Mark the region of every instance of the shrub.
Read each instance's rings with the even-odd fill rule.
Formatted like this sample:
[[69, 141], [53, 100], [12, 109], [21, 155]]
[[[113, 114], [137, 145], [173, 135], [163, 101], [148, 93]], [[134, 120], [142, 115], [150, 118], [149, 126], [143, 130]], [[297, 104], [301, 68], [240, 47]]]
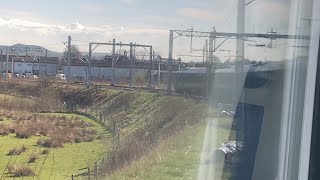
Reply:
[[87, 135], [82, 138], [84, 142], [91, 142], [95, 140], [95, 137], [92, 135]]
[[11, 149], [7, 155], [19, 155], [27, 150], [28, 149], [24, 146], [21, 146], [23, 147]]
[[17, 165], [12, 165], [8, 166], [7, 170], [8, 174], [12, 174], [17, 177], [26, 176], [35, 176], [35, 174], [33, 170], [29, 167], [24, 165], [19, 165], [15, 164]]
[[8, 129], [10, 133], [15, 133], [15, 128], [11, 127], [8, 128]]
[[76, 143], [81, 143], [82, 141], [83, 140], [79, 137], [76, 137], [74, 141]]
[[37, 143], [37, 145], [44, 147], [51, 148], [63, 147], [63, 143], [64, 145], [63, 141], [56, 139], [49, 138], [51, 139], [47, 139], [39, 140]]
[[46, 154], [45, 155], [49, 154], [50, 151], [47, 149], [46, 149], [42, 151], [42, 154]]
[[9, 134], [10, 133], [9, 129], [5, 126], [4, 125], [0, 125], [0, 136], [5, 136]]
[[16, 137], [24, 139], [31, 137], [33, 134], [34, 136], [34, 131], [33, 133], [32, 129], [26, 128], [20, 128], [19, 130], [19, 128], [15, 130], [16, 136]]
[[28, 160], [27, 163], [34, 163], [38, 157], [35, 155], [31, 155]]

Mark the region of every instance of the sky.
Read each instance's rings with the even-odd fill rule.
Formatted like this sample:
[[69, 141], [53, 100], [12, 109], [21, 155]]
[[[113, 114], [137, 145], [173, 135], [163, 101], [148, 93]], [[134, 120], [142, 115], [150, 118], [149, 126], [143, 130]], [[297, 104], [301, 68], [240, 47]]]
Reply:
[[[201, 31], [210, 31], [215, 27], [218, 32], [236, 32], [236, 26], [237, 0], [143, 0], [39, 0], [12, 0], [1, 2], [0, 13], [0, 45], [10, 45], [18, 43], [40, 45], [48, 49], [55, 51], [63, 51], [65, 47], [62, 43], [67, 41], [67, 36], [71, 35], [73, 44], [78, 45], [82, 51], [88, 51], [88, 42], [108, 42], [115, 38], [116, 40], [125, 43], [135, 42], [139, 44], [148, 44], [153, 46], [156, 52], [166, 58], [168, 53], [169, 29], [175, 29], [184, 30], [192, 27], [196, 30]], [[279, 34], [286, 34], [289, 20], [290, 0], [257, 0], [246, 7], [246, 32], [263, 33], [269, 32], [272, 26]], [[249, 44], [269, 43], [270, 40], [252, 39], [246, 43], [246, 57], [259, 60], [276, 57], [279, 58], [284, 56], [283, 52], [279, 47], [285, 46], [287, 42], [279, 40], [273, 43], [275, 47], [279, 44], [278, 48], [270, 49], [264, 48], [254, 48]], [[192, 58], [185, 55], [200, 55], [203, 53], [197, 52], [190, 54], [190, 38], [177, 38], [174, 42], [174, 56], [184, 58], [188, 60], [200, 60], [203, 58]], [[220, 47], [219, 51], [214, 54], [223, 60], [231, 58], [235, 55], [235, 40], [229, 40]], [[205, 39], [201, 38], [194, 38], [193, 49], [202, 49], [204, 44]], [[96, 51], [105, 52], [111, 51], [108, 48], [100, 47]]]

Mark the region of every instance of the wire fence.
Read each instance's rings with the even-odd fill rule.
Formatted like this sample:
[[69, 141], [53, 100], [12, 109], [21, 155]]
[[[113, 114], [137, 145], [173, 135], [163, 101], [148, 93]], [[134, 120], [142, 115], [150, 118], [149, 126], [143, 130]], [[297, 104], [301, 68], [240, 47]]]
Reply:
[[[101, 111], [99, 111], [96, 107], [95, 109], [91, 108], [80, 109], [78, 105], [76, 104], [72, 104], [69, 110], [70, 112], [90, 118], [104, 127], [113, 135], [112, 145], [110, 146], [114, 147], [118, 147], [120, 143], [120, 131], [118, 125], [116, 121], [112, 121], [108, 118], [107, 114]], [[87, 165], [89, 166], [85, 167], [77, 172], [76, 172], [68, 178], [66, 179], [79, 180], [98, 180], [98, 178], [102, 176], [101, 175], [105, 173], [103, 167], [103, 166], [106, 162], [110, 162], [112, 160], [112, 156], [109, 151], [109, 153], [107, 154], [102, 158], [99, 160], [93, 162], [95, 163], [90, 163], [88, 164], [93, 164], [93, 166]]]

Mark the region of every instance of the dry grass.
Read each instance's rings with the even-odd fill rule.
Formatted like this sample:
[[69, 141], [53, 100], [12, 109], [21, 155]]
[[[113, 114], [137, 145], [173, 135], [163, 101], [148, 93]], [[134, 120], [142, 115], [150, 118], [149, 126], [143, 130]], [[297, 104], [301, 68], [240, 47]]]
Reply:
[[7, 171], [8, 174], [11, 174], [16, 177], [29, 176], [35, 176], [35, 172], [31, 169], [32, 168], [25, 165], [21, 165], [15, 164], [16, 165], [12, 165], [8, 166]]
[[5, 136], [9, 134], [10, 132], [8, 127], [4, 125], [0, 124], [0, 136]]
[[11, 156], [12, 155], [19, 155], [27, 150], [28, 149], [24, 146], [21, 146], [23, 147], [11, 149], [8, 153], [7, 155]]
[[11, 133], [15, 133], [17, 138], [26, 139], [35, 136], [44, 137], [43, 139], [39, 140], [37, 144], [43, 147], [52, 148], [62, 147], [66, 143], [74, 143], [89, 142], [94, 141], [97, 137], [97, 131], [89, 129], [92, 125], [92, 124], [82, 120], [78, 117], [55, 116], [49, 115], [36, 114], [17, 112], [7, 112], [3, 113], [6, 118], [10, 118], [12, 123], [7, 125], [0, 124], [0, 135], [5, 136]]

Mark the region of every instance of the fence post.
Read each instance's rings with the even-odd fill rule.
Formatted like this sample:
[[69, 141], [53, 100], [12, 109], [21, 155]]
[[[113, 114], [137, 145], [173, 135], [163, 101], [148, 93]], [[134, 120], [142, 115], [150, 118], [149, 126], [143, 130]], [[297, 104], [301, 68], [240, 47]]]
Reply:
[[95, 164], [94, 167], [94, 172], [95, 180], [98, 180], [97, 176], [98, 178], [97, 173], [97, 162], [93, 163]]
[[71, 179], [74, 180], [74, 176], [72, 174]]
[[91, 178], [90, 175], [91, 177], [90, 171], [90, 167], [88, 167], [88, 180], [92, 179]]

